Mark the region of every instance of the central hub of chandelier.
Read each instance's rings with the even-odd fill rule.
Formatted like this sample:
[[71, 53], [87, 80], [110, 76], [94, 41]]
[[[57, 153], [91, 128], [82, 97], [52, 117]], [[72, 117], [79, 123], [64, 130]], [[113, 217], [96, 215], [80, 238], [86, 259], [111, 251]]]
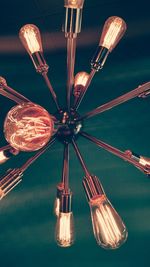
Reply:
[[57, 244], [62, 247], [70, 247], [74, 242], [74, 224], [72, 206], [72, 193], [69, 183], [69, 147], [72, 145], [83, 169], [85, 174], [82, 182], [90, 208], [94, 235], [98, 245], [104, 248], [113, 249], [120, 247], [126, 241], [128, 233], [124, 222], [109, 201], [99, 179], [89, 171], [80, 152], [76, 141], [80, 136], [92, 142], [100, 147], [130, 163], [149, 176], [150, 174], [150, 159], [134, 153], [130, 150], [122, 151], [94, 137], [83, 131], [83, 124], [84, 120], [106, 111], [131, 99], [138, 97], [143, 99], [150, 95], [150, 82], [140, 85], [135, 89], [104, 104], [83, 115], [79, 115], [78, 109], [87, 90], [95, 74], [103, 68], [107, 58], [124, 34], [126, 30], [126, 24], [122, 18], [114, 16], [107, 19], [104, 25], [98, 46], [91, 61], [91, 69], [90, 73], [83, 71], [74, 75], [74, 71], [77, 37], [81, 29], [82, 12], [84, 0], [64, 0], [65, 14], [65, 22], [63, 28], [67, 42], [67, 80], [66, 103], [65, 107], [61, 107], [56, 94], [48, 77], [48, 71], [49, 67], [44, 57], [41, 38], [39, 29], [34, 24], [28, 24], [22, 27], [19, 33], [20, 40], [29, 54], [36, 70], [43, 78], [51, 94], [56, 110], [55, 114], [51, 114], [42, 107], [38, 105], [8, 86], [6, 80], [0, 76], [0, 94], [12, 100], [17, 104], [7, 114], [4, 124], [4, 134], [8, 144], [0, 149], [0, 163], [2, 164], [12, 157], [25, 151], [39, 151], [25, 162], [23, 166], [13, 169], [9, 169], [5, 175], [0, 180], [0, 199], [4, 198], [12, 189], [22, 181], [22, 177], [26, 169], [57, 141], [63, 145], [64, 151], [63, 155], [62, 176], [56, 187], [56, 198], [54, 206], [54, 211], [57, 219], [55, 236]]
[[64, 142], [62, 143], [66, 142], [71, 143], [73, 138], [75, 139], [78, 137], [81, 130], [83, 126], [82, 121], [76, 121], [79, 119], [79, 115], [74, 111], [73, 110], [69, 112], [65, 111], [60, 112], [58, 116], [59, 117], [58, 126], [59, 124], [58, 130], [56, 135], [59, 141]]

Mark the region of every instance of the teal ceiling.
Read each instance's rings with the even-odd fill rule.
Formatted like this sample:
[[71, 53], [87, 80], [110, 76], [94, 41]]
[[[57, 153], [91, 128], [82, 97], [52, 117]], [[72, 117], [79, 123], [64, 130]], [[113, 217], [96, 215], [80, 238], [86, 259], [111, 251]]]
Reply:
[[[5, 198], [0, 202], [0, 257], [1, 266], [8, 267], [33, 267], [64, 266], [69, 267], [80, 266], [124, 267], [149, 267], [150, 213], [150, 180], [137, 169], [118, 158], [98, 148], [91, 143], [81, 138], [77, 141], [91, 173], [97, 175], [101, 180], [109, 199], [124, 220], [129, 232], [128, 240], [120, 249], [113, 251], [107, 251], [97, 246], [92, 231], [89, 209], [82, 186], [82, 178], [84, 174], [71, 147], [70, 156], [70, 181], [74, 196], [74, 213], [75, 219], [76, 241], [74, 245], [68, 249], [58, 248], [54, 241], [55, 219], [53, 212], [53, 207], [56, 191], [56, 185], [59, 181], [61, 176], [62, 156], [63, 147], [58, 142], [25, 172], [22, 183]], [[83, 34], [80, 34], [77, 49], [77, 54], [75, 72], [83, 70], [90, 71], [89, 63], [97, 44], [102, 26], [106, 18], [112, 15], [122, 16], [129, 26], [126, 35], [109, 57], [103, 70], [96, 75], [79, 110], [81, 114], [120, 95], [133, 89], [139, 85], [150, 80], [150, 23], [148, 1], [122, 1], [118, 0], [96, 1], [85, 0], [85, 5], [83, 19]], [[1, 75], [7, 79], [8, 84], [35, 102], [43, 106], [51, 113], [56, 112], [48, 91], [40, 77], [36, 74], [28, 56], [20, 44], [17, 36], [19, 28], [26, 23], [36, 23], [45, 35], [43, 41], [46, 48], [46, 57], [50, 67], [49, 76], [61, 103], [65, 104], [66, 76], [66, 61], [65, 40], [61, 30], [61, 26], [63, 19], [63, 1], [33, 0], [19, 1], [3, 1], [1, 9], [0, 48], [0, 67]], [[150, 117], [149, 113], [150, 97], [144, 100], [135, 99], [93, 118], [86, 121], [84, 126], [85, 131], [122, 150], [130, 149], [135, 152], [150, 157], [149, 149], [150, 145]], [[22, 153], [0, 167], [1, 176], [9, 167], [19, 167], [31, 156], [26, 153]], [[0, 96], [0, 130], [3, 131], [3, 121], [9, 109], [13, 106], [12, 102]], [[1, 147], [6, 143], [1, 133]], [[11, 45], [10, 40], [16, 43]]]

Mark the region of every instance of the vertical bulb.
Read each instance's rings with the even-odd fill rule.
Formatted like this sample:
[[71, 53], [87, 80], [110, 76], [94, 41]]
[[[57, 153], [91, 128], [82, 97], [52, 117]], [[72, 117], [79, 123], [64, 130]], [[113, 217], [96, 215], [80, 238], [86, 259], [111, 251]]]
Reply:
[[100, 39], [99, 46], [105, 47], [106, 48], [111, 52], [117, 44], [124, 34], [126, 30], [126, 25], [125, 21], [121, 18], [120, 17], [112, 16], [113, 17], [109, 17], [106, 21], [103, 28], [102, 34]]
[[64, 184], [63, 183], [59, 183], [57, 186], [57, 194], [54, 204], [54, 214], [58, 217], [59, 216], [60, 208], [60, 201], [61, 193], [63, 192], [64, 188]]
[[19, 36], [22, 43], [25, 48], [30, 55], [35, 53], [36, 52], [41, 52], [43, 51], [42, 46], [40, 31], [39, 31], [38, 27], [32, 24], [26, 24], [20, 29]]
[[103, 195], [90, 200], [89, 204], [90, 206], [93, 229], [93, 230], [97, 243], [102, 247], [108, 249], [115, 249], [119, 247], [126, 241], [128, 234], [127, 230], [122, 220], [109, 201], [105, 195]]
[[83, 8], [84, 0], [64, 0], [64, 7], [78, 9], [76, 8], [82, 9]]
[[56, 241], [59, 246], [64, 247], [68, 247], [72, 245], [74, 241], [74, 226], [73, 213], [71, 212], [63, 213], [65, 212], [60, 212], [58, 218], [57, 216], [56, 231]]
[[85, 72], [80, 72], [76, 74], [74, 82], [74, 93], [75, 97], [79, 97], [80, 94], [84, 89], [88, 80], [89, 76], [89, 74]]

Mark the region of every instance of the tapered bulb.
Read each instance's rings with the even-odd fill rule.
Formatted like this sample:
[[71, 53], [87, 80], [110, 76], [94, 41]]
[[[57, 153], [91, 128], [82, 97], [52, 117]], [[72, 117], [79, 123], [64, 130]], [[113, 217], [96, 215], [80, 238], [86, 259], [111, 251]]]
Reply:
[[101, 195], [90, 200], [89, 204], [90, 206], [93, 229], [93, 230], [97, 243], [102, 247], [108, 249], [115, 249], [119, 247], [126, 241], [128, 234], [127, 230], [122, 220], [109, 201], [105, 195]]
[[57, 186], [57, 194], [54, 204], [54, 214], [58, 217], [59, 216], [60, 208], [60, 198], [62, 193], [64, 189], [64, 184], [63, 183], [59, 183]]
[[139, 164], [140, 162], [143, 166], [147, 166], [145, 165], [150, 166], [150, 158], [145, 157], [141, 156], [140, 155]]
[[42, 52], [43, 50], [42, 45], [40, 32], [37, 26], [36, 26], [32, 24], [26, 24], [20, 29], [19, 36], [22, 43], [25, 48], [29, 54], [34, 54], [36, 52]]
[[0, 164], [2, 164], [6, 162], [9, 158], [10, 157], [7, 157], [4, 152], [5, 151], [0, 151]]
[[82, 9], [83, 8], [84, 0], [64, 0], [64, 7], [78, 9], [76, 8]]
[[75, 97], [79, 97], [80, 94], [84, 89], [88, 80], [89, 76], [89, 74], [85, 72], [80, 72], [76, 74], [74, 82], [74, 93]]
[[56, 231], [56, 241], [59, 246], [64, 247], [68, 247], [72, 245], [74, 241], [74, 226], [73, 213], [71, 212], [66, 213], [62, 212], [60, 212], [58, 218], [57, 216]]
[[125, 21], [121, 18], [120, 17], [112, 16], [113, 17], [109, 17], [106, 21], [103, 28], [102, 34], [100, 39], [99, 46], [105, 47], [106, 48], [111, 52], [117, 44], [124, 34], [126, 30], [126, 25]]

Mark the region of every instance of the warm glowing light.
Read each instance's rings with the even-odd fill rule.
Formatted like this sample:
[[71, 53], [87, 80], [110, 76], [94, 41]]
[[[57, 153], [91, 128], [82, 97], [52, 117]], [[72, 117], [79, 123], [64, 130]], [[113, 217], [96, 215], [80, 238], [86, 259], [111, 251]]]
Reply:
[[84, 0], [64, 0], [64, 7], [78, 9], [76, 8], [82, 9], [83, 8]]
[[57, 217], [56, 232], [56, 241], [59, 246], [64, 247], [68, 247], [72, 245], [74, 241], [74, 227], [73, 214], [72, 212], [66, 213], [64, 213], [60, 212], [58, 218]]
[[37, 150], [41, 148], [48, 142], [51, 137], [53, 133], [54, 127], [53, 119], [52, 118], [46, 110], [42, 107], [38, 105], [31, 103], [23, 103], [12, 108], [8, 113], [5, 120], [4, 125], [4, 131], [5, 137], [8, 142], [13, 147], [18, 150], [23, 151], [33, 151]]
[[4, 151], [0, 151], [0, 164], [2, 164], [6, 162], [9, 158], [5, 156]]
[[103, 195], [90, 200], [89, 205], [90, 205], [92, 221], [94, 234], [97, 242], [101, 247], [108, 249], [115, 249], [119, 247], [126, 241], [128, 233], [126, 228], [122, 220], [106, 197], [107, 196]]
[[106, 21], [103, 28], [102, 34], [101, 36], [99, 45], [106, 48], [111, 52], [113, 49], [117, 44], [124, 34], [126, 30], [126, 25], [125, 21], [122, 18], [114, 16], [113, 17], [109, 17]]
[[74, 87], [78, 86], [79, 85], [85, 86], [89, 77], [89, 74], [85, 72], [80, 72], [76, 74], [74, 82]]
[[41, 38], [39, 29], [38, 28], [38, 27], [32, 24], [26, 24], [20, 29], [19, 36], [22, 43], [29, 54], [32, 54], [36, 52], [41, 52], [43, 51], [42, 46]]
[[144, 166], [147, 166], [145, 165], [150, 166], [150, 158], [140, 156], [139, 163], [140, 163]]

